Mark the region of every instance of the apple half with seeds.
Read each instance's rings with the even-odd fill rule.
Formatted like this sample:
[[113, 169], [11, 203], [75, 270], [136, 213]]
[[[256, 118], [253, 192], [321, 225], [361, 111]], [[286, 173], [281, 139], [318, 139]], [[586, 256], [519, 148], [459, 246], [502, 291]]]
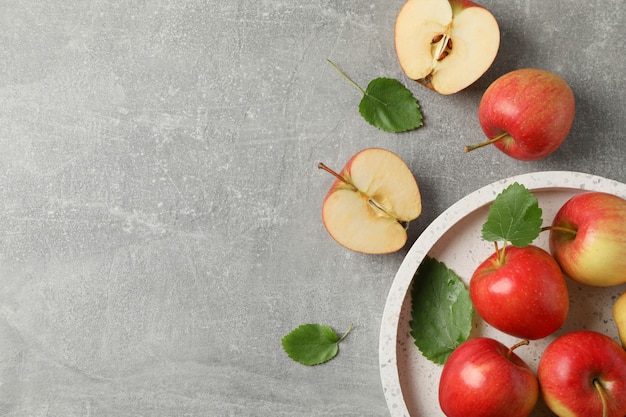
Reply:
[[492, 13], [485, 8], [468, 0], [408, 0], [399, 11], [395, 26], [395, 48], [400, 65], [406, 76], [443, 95], [453, 94], [469, 86], [481, 77], [489, 68], [495, 59], [500, 45], [500, 32], [498, 24]]
[[322, 218], [325, 227], [333, 239], [346, 248], [358, 252], [372, 254], [381, 254], [395, 252], [402, 248], [407, 240], [407, 231], [408, 223], [420, 216], [422, 208], [420, 191], [414, 176], [404, 161], [393, 152], [380, 148], [370, 148], [361, 151], [351, 157], [339, 174], [320, 162], [319, 167], [335, 176], [335, 180], [325, 198], [322, 208]]

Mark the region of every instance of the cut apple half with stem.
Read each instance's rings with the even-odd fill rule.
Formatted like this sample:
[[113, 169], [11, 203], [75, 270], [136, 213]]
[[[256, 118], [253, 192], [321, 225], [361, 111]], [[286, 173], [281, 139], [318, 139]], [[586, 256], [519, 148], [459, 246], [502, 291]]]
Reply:
[[395, 26], [395, 48], [400, 65], [406, 76], [441, 94], [447, 95], [455, 93], [467, 87], [476, 81], [489, 69], [497, 54], [500, 42], [500, 32], [498, 24], [492, 13], [484, 7], [467, 0], [408, 0], [399, 11]]
[[420, 216], [422, 208], [420, 191], [414, 176], [404, 161], [393, 152], [380, 148], [371, 148], [360, 151], [350, 158], [339, 174], [321, 162], [318, 167], [334, 176], [335, 180], [325, 198], [322, 208], [322, 218], [325, 227], [333, 239], [346, 248], [358, 252], [372, 254], [381, 254], [394, 252], [402, 248], [407, 240], [407, 231], [408, 223]]

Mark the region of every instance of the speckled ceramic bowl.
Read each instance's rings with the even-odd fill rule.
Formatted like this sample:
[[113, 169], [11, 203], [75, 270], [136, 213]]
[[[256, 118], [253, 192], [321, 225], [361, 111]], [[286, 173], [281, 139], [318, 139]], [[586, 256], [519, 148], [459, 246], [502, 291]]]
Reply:
[[[410, 288], [414, 274], [425, 256], [429, 255], [443, 262], [457, 273], [467, 283], [478, 264], [493, 252], [493, 244], [482, 240], [481, 228], [487, 217], [489, 205], [502, 190], [514, 182], [521, 183], [535, 194], [543, 211], [544, 226], [550, 224], [554, 216], [563, 203], [574, 195], [586, 191], [603, 191], [626, 198], [626, 185], [612, 180], [588, 174], [565, 171], [551, 171], [526, 174], [501, 180], [479, 189], [454, 204], [429, 225], [413, 245], [403, 261], [395, 277], [388, 295], [382, 319], [379, 344], [379, 363], [382, 383], [391, 417], [431, 417], [444, 416], [439, 407], [437, 392], [442, 366], [434, 364], [424, 358], [414, 344], [409, 332], [411, 305]], [[535, 370], [543, 349], [558, 335], [580, 328], [597, 330], [617, 339], [617, 331], [612, 319], [611, 308], [616, 297], [626, 290], [626, 285], [603, 288], [584, 286], [568, 280], [571, 307], [567, 321], [561, 329], [547, 338], [532, 342], [529, 346], [518, 348], [515, 352]], [[496, 338], [508, 346], [520, 341], [498, 331], [485, 323], [476, 316], [472, 336], [486, 336]], [[541, 401], [530, 416], [536, 417], [552, 415]], [[534, 244], [548, 249], [548, 234], [542, 232]]]

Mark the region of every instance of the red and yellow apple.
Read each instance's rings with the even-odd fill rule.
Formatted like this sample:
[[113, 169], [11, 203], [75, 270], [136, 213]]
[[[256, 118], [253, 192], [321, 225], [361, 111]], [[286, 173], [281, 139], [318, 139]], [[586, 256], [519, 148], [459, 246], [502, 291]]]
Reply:
[[483, 95], [479, 104], [478, 116], [479, 122], [488, 140], [465, 148], [466, 152], [492, 144], [506, 154], [515, 159], [529, 161], [545, 158], [559, 148], [570, 132], [575, 113], [575, 98], [572, 90], [566, 81], [556, 74], [542, 69], [525, 68], [510, 72], [496, 79], [487, 89]]
[[626, 352], [616, 341], [601, 333], [585, 330], [571, 332], [557, 338], [544, 350], [538, 365], [538, 376], [540, 387], [545, 403], [556, 415], [564, 417], [589, 417], [593, 416], [622, 417], [626, 416]]
[[531, 245], [521, 248], [509, 245], [495, 253], [478, 266], [470, 280], [470, 295], [476, 311], [483, 320], [502, 332], [525, 339], [538, 339], [548, 336], [560, 328], [566, 320], [569, 309], [569, 295], [566, 282], [561, 270], [552, 256], [546, 251], [536, 246]]
[[407, 238], [406, 228], [409, 222], [417, 218], [421, 213], [421, 195], [414, 176], [404, 161], [393, 152], [379, 148], [369, 148], [359, 152], [351, 157], [339, 174], [320, 162], [319, 167], [332, 174], [336, 177], [323, 202], [322, 217], [325, 227], [329, 233], [338, 243], [351, 250], [364, 253], [379, 254], [395, 252], [405, 245]]
[[510, 417], [525, 417], [529, 415], [538, 400], [539, 388], [536, 376], [529, 367], [513, 350], [520, 345], [529, 343], [524, 341], [510, 348], [495, 339], [483, 337], [477, 337], [464, 342], [454, 350], [444, 365], [439, 383], [438, 395], [440, 407], [447, 417], [482, 417], [487, 416]]
[[492, 64], [498, 52], [500, 41], [500, 33], [498, 23], [490, 11], [468, 0], [408, 0], [399, 11], [395, 26], [395, 48], [401, 68], [408, 77], [439, 93], [446, 95], [455, 93], [467, 87], [481, 77]]
[[623, 347], [626, 349], [626, 290], [617, 298], [613, 305], [612, 312], [615, 324], [617, 328], [619, 337]]
[[550, 227], [550, 250], [566, 275], [577, 282], [594, 286], [610, 286], [626, 282], [626, 199], [610, 194], [599, 192], [586, 192], [577, 195], [566, 201], [557, 213]]

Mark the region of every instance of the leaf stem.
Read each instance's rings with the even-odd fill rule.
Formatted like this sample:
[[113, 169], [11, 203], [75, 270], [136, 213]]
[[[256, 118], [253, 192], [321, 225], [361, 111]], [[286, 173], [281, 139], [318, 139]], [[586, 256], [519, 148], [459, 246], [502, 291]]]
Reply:
[[338, 339], [337, 344], [338, 344], [344, 340], [346, 336], [350, 333], [353, 328], [353, 323], [352, 323], [343, 335]]
[[366, 95], [366, 91], [364, 90], [337, 66], [334, 62], [329, 59], [326, 60], [344, 77], [344, 78], [358, 90], [364, 95]]
[[500, 249], [497, 241], [494, 242], [495, 251], [498, 261], [498, 266], [502, 266], [505, 262], [505, 250], [507, 243], [505, 240], [503, 243], [503, 245], [502, 249]]

